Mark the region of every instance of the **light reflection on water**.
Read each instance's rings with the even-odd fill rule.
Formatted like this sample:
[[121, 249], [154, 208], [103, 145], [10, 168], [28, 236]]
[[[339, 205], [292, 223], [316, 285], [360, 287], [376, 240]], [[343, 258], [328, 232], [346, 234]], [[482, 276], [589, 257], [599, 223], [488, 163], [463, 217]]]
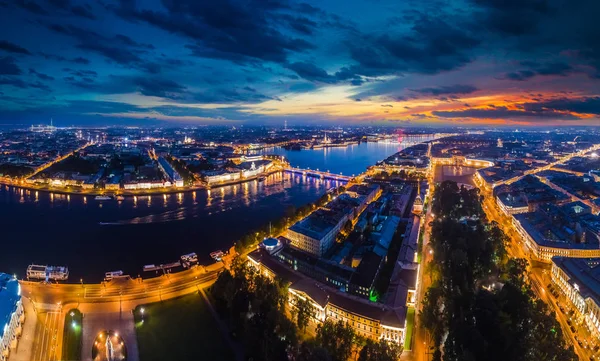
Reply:
[[182, 254], [196, 252], [203, 261], [210, 262], [208, 254], [217, 249], [227, 249], [237, 239], [249, 231], [281, 217], [289, 206], [298, 207], [316, 199], [329, 189], [342, 183], [286, 173], [277, 173], [268, 177], [262, 182], [252, 182], [210, 189], [162, 195], [127, 197], [122, 201], [96, 201], [93, 196], [69, 195], [39, 191], [29, 191], [0, 185], [0, 215], [3, 238], [24, 240], [21, 242], [7, 242], [0, 254], [1, 271], [13, 273], [22, 276], [27, 265], [31, 263], [64, 265], [70, 267], [72, 279], [86, 278], [96, 280], [107, 271], [121, 269], [136, 276], [144, 264], [175, 261]]

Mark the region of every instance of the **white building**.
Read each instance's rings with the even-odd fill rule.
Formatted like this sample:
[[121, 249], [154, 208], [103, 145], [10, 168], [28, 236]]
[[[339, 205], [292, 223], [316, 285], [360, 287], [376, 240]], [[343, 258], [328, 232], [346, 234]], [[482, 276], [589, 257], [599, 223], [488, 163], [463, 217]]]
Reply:
[[572, 307], [577, 311], [577, 317], [581, 317], [593, 337], [600, 339], [600, 258], [587, 259], [559, 257], [554, 257], [552, 260], [552, 269], [551, 274], [552, 280], [571, 303]]
[[16, 349], [19, 336], [21, 335], [24, 318], [24, 312], [21, 299], [20, 286], [16, 278], [7, 274], [0, 273], [0, 361], [6, 361], [11, 351]]

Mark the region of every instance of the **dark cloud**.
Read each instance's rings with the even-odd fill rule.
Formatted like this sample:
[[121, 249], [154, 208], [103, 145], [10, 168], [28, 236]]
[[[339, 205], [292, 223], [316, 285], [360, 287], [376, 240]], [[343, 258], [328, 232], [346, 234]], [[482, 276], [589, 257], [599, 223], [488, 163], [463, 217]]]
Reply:
[[29, 74], [33, 74], [37, 76], [39, 79], [49, 81], [54, 80], [54, 77], [50, 76], [46, 74], [40, 73], [35, 70], [30, 68], [29, 70]]
[[90, 64], [90, 60], [87, 59], [82, 57], [77, 57], [70, 59], [64, 57], [59, 55], [46, 53], [40, 52], [42, 53], [37, 53], [41, 56], [46, 59], [73, 63], [78, 64], [86, 65]]
[[285, 65], [288, 69], [292, 70], [298, 74], [302, 78], [313, 82], [317, 82], [333, 84], [343, 81], [350, 81], [350, 84], [355, 85], [360, 85], [364, 82], [359, 76], [348, 69], [349, 68], [344, 67], [334, 74], [330, 74], [325, 70], [312, 63], [306, 62], [297, 62]]
[[532, 103], [527, 103], [523, 104], [524, 110], [532, 112], [555, 111], [571, 112], [583, 114], [591, 114], [600, 115], [600, 97], [588, 97], [584, 98], [571, 99], [565, 98], [551, 100]]
[[26, 88], [27, 84], [23, 81], [20, 79], [14, 77], [10, 77], [0, 76], [0, 85], [8, 85], [20, 88]]
[[20, 46], [10, 42], [6, 41], [0, 41], [0, 50], [7, 52], [15, 53], [20, 54], [31, 55], [31, 53], [26, 49]]
[[301, 3], [296, 6], [296, 10], [302, 13], [314, 15], [317, 14], [322, 13], [322, 10], [307, 3]]
[[411, 91], [423, 94], [427, 94], [435, 96], [444, 95], [460, 95], [469, 94], [479, 90], [475, 87], [470, 85], [459, 84], [455, 84], [457, 85], [434, 87], [428, 87], [416, 89], [411, 89]]
[[101, 35], [93, 31], [69, 25], [65, 26], [57, 24], [52, 24], [47, 27], [58, 33], [72, 37], [78, 41], [77, 48], [88, 51], [97, 53], [119, 64], [134, 67], [145, 67], [146, 63], [140, 56], [148, 50], [153, 48], [153, 45], [139, 43], [124, 35], [118, 34], [112, 37]]
[[276, 99], [254, 91], [240, 91], [232, 89], [217, 88], [219, 89], [210, 89], [206, 91], [197, 93], [193, 95], [193, 101], [204, 103], [259, 103], [267, 100]]
[[324, 69], [320, 68], [315, 65], [311, 63], [305, 62], [296, 62], [287, 65], [287, 68], [294, 71], [301, 77], [307, 80], [314, 81], [329, 83], [333, 83], [336, 81], [335, 77], [328, 74]]
[[348, 44], [352, 58], [359, 64], [349, 68], [356, 74], [372, 76], [398, 73], [404, 71], [420, 73], [433, 74], [458, 68], [472, 61], [472, 49], [480, 44], [481, 40], [463, 28], [458, 27], [440, 18], [435, 19], [425, 15], [420, 15], [408, 33], [388, 33], [381, 35], [364, 35], [359, 39], [352, 39]]
[[46, 92], [50, 92], [52, 91], [50, 87], [49, 87], [45, 84], [39, 81], [35, 81], [37, 82], [30, 83], [27, 85], [31, 88], [35, 88]]
[[522, 81], [529, 79], [537, 75], [548, 76], [550, 75], [565, 76], [575, 71], [571, 65], [561, 62], [540, 63], [532, 61], [521, 61], [521, 65], [529, 67], [529, 69], [506, 73], [503, 79]]
[[171, 80], [159, 78], [135, 77], [132, 81], [142, 95], [176, 99], [181, 98], [181, 93], [185, 91], [186, 87]]
[[90, 64], [90, 61], [88, 59], [81, 57], [78, 57], [71, 59], [71, 62], [79, 64], [83, 64], [85, 65]]
[[81, 113], [96, 113], [103, 114], [124, 113], [141, 110], [137, 106], [126, 103], [118, 102], [105, 101], [83, 100], [73, 100], [67, 102], [67, 109], [76, 114]]
[[0, 85], [5, 85], [12, 86], [17, 88], [26, 89], [38, 89], [47, 92], [51, 92], [51, 89], [45, 84], [39, 81], [32, 82], [30, 83], [26, 82], [21, 79], [14, 77], [0, 76]]
[[20, 69], [15, 62], [15, 58], [8, 56], [10, 57], [4, 57], [0, 58], [0, 75], [17, 75], [21, 74], [21, 70]]
[[529, 70], [519, 70], [521, 71], [510, 72], [505, 74], [504, 78], [509, 80], [522, 81], [526, 80], [535, 76], [537, 74], [533, 71]]
[[114, 94], [137, 93], [147, 96], [157, 97], [181, 101], [192, 97], [192, 95], [185, 86], [172, 80], [157, 76], [109, 76], [106, 81], [95, 81], [96, 73], [92, 71], [87, 71], [67, 69], [63, 69], [71, 75], [62, 78], [70, 86], [86, 90], [92, 93], [105, 94]]
[[559, 62], [549, 63], [543, 64], [535, 68], [538, 74], [543, 75], [558, 75], [565, 76], [573, 70], [572, 66], [568, 64]]
[[521, 36], [530, 34], [537, 31], [540, 24], [540, 19], [554, 14], [556, 10], [551, 4], [551, 1], [543, 0], [473, 0], [472, 2], [482, 7], [485, 11], [483, 14], [484, 18], [481, 24], [493, 32], [513, 36]]
[[71, 12], [75, 15], [86, 18], [91, 20], [95, 20], [96, 18], [94, 14], [93, 14], [90, 6], [86, 4], [85, 6], [74, 6], [71, 8]]
[[574, 2], [569, 0], [471, 0], [478, 10], [480, 19], [479, 24], [489, 32], [491, 41], [503, 43], [504, 47], [508, 47], [534, 59], [550, 55], [555, 56], [566, 53], [582, 62], [586, 62], [596, 69], [596, 75], [600, 67], [600, 45], [598, 38], [599, 25], [597, 19], [597, 15], [600, 11], [600, 2], [593, 0], [583, 0]]
[[80, 79], [81, 80], [84, 78], [95, 78], [99, 75], [96, 71], [90, 70], [80, 70], [68, 68], [63, 68], [63, 72], [64, 71], [70, 74], [72, 79], [74, 79], [70, 81], [75, 81], [75, 77]]
[[491, 119], [503, 119], [507, 120], [525, 118], [532, 120], [538, 119], [565, 120], [576, 120], [581, 118], [571, 114], [558, 112], [551, 110], [534, 111], [509, 109], [503, 106], [496, 106], [492, 108], [473, 108], [464, 110], [446, 111], [432, 111], [432, 114], [438, 117], [445, 118], [468, 118]]
[[288, 14], [282, 14], [276, 18], [282, 23], [282, 24], [299, 33], [305, 35], [312, 35], [317, 27], [317, 23], [309, 18], [302, 16], [295, 16]]
[[38, 15], [44, 15], [48, 14], [46, 10], [40, 6], [40, 5], [33, 1], [19, 0], [15, 0], [15, 4], [21, 8]]
[[53, 6], [64, 9], [68, 8], [70, 6], [71, 2], [70, 0], [47, 0], [47, 2]]
[[[149, 23], [171, 33], [183, 35], [195, 41], [195, 43], [187, 46], [193, 54], [201, 57], [225, 59], [237, 62], [264, 60], [282, 63], [287, 60], [288, 53], [305, 51], [314, 47], [308, 41], [285, 34], [274, 25], [286, 22], [279, 10], [289, 9], [287, 2], [254, 0], [244, 2], [229, 0], [216, 2], [189, 0], [163, 2], [167, 11], [138, 10], [132, 1], [122, 1], [120, 7], [113, 9], [115, 13], [127, 20]], [[288, 27], [307, 33], [314, 24], [299, 17], [292, 17], [293, 24], [287, 19]]]

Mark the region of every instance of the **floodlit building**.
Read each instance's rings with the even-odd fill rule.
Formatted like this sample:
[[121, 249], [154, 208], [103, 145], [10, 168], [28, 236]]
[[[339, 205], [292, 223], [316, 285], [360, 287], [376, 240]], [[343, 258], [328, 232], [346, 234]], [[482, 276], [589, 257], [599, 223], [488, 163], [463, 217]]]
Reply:
[[164, 173], [171, 183], [177, 187], [183, 187], [184, 183], [183, 184], [183, 179], [179, 173], [174, 169], [164, 157], [158, 157], [158, 166], [160, 170]]
[[312, 214], [291, 226], [286, 233], [287, 238], [291, 240], [292, 246], [308, 253], [321, 257], [329, 250], [334, 243], [338, 233], [349, 219], [349, 214], [323, 209], [319, 209], [312, 213]]
[[7, 274], [0, 273], [0, 361], [6, 361], [11, 351], [16, 349], [19, 336], [21, 335], [24, 318], [24, 312], [21, 299], [20, 286], [16, 278]]
[[334, 243], [338, 234], [348, 221], [354, 222], [363, 211], [369, 203], [378, 198], [381, 193], [381, 188], [377, 185], [355, 185], [346, 192], [336, 197], [320, 209], [313, 212], [308, 216], [292, 225], [286, 232], [286, 237], [291, 241], [291, 245], [296, 248], [321, 258], [331, 247]]
[[600, 258], [587, 259], [559, 257], [554, 257], [552, 260], [552, 267], [551, 276], [553, 281], [563, 293], [577, 311], [579, 317], [583, 317], [586, 325], [593, 337], [600, 339]]
[[522, 236], [526, 246], [533, 258], [541, 261], [550, 262], [553, 256], [584, 258], [591, 258], [600, 257], [600, 217], [592, 214], [590, 207], [580, 202], [573, 202], [563, 205], [545, 204], [539, 206], [537, 211], [513, 215], [513, 224], [518, 233]]
[[407, 308], [403, 306], [395, 308], [346, 293], [332, 287], [327, 286], [312, 279], [304, 276], [272, 258], [263, 252], [255, 251], [248, 255], [249, 263], [266, 276], [271, 278], [278, 277], [290, 282], [288, 301], [291, 307], [295, 307], [299, 299], [308, 299], [313, 308], [313, 314], [310, 322], [321, 323], [328, 319], [334, 322], [341, 321], [346, 323], [352, 327], [356, 333], [362, 336], [377, 340], [382, 339], [402, 344], [405, 338]]

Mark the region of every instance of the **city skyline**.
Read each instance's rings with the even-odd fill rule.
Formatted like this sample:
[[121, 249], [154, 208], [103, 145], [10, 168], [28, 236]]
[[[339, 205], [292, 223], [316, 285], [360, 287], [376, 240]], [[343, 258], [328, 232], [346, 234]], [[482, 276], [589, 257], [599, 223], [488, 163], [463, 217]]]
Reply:
[[600, 5], [590, 0], [572, 4], [562, 0], [542, 1], [503, 1], [483, 0], [406, 2], [382, 1], [375, 2], [229, 1], [214, 3], [191, 1], [109, 1], [102, 3], [61, 0], [0, 2], [3, 29], [0, 44], [0, 124], [39, 124], [54, 119], [54, 125], [284, 124], [387, 124], [399, 126], [424, 125], [542, 125], [600, 125], [599, 69], [600, 49], [596, 41], [599, 28], [594, 18]]

